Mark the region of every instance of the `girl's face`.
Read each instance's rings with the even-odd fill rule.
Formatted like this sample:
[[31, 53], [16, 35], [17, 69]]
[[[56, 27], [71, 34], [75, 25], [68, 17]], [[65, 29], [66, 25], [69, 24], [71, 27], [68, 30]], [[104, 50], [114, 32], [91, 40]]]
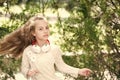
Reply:
[[35, 31], [33, 32], [33, 36], [35, 36], [36, 40], [47, 40], [50, 34], [50, 29], [49, 31], [48, 23], [44, 20], [36, 20], [35, 23]]

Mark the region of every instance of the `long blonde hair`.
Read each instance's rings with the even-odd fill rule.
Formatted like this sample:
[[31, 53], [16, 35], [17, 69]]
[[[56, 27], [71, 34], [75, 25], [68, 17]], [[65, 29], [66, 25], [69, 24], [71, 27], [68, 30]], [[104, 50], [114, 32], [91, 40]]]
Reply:
[[21, 27], [9, 34], [5, 36], [4, 37], [4, 38], [0, 40], [0, 54], [11, 54], [15, 57], [19, 56], [22, 52], [23, 54], [24, 49], [31, 44], [34, 39], [34, 36], [32, 35], [32, 31], [36, 30], [35, 29], [35, 21], [38, 20], [45, 20], [45, 18], [43, 16], [37, 15], [31, 18]]

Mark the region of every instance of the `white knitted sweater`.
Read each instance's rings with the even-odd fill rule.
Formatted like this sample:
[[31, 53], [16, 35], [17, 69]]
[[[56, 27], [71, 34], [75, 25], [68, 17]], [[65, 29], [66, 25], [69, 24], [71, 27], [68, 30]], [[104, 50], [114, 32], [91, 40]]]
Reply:
[[69, 74], [74, 77], [77, 77], [78, 75], [78, 71], [79, 69], [68, 65], [63, 61], [62, 56], [62, 52], [60, 48], [56, 46], [51, 46], [50, 44], [51, 48], [47, 53], [42, 52], [40, 53], [35, 53], [32, 49], [31, 51], [32, 45], [28, 46], [24, 51], [22, 56], [22, 60], [21, 71], [26, 78], [28, 78], [27, 76], [27, 72], [32, 69], [36, 69], [40, 72], [31, 77], [32, 80], [60, 80], [55, 74], [56, 69], [54, 68], [57, 68], [57, 70], [63, 73], [65, 73]]

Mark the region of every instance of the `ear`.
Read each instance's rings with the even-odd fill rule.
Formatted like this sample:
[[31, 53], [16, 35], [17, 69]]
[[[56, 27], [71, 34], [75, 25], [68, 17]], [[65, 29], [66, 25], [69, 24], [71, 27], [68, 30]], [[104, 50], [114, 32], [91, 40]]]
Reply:
[[35, 32], [33, 31], [31, 32], [33, 36], [36, 36]]

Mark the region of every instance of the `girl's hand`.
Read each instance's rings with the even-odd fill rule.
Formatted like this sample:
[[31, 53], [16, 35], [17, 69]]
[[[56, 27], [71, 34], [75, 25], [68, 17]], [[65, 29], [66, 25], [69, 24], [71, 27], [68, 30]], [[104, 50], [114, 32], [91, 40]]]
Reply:
[[40, 72], [37, 70], [29, 70], [27, 74], [28, 77], [34, 76], [37, 72], [38, 73]]
[[84, 69], [80, 69], [78, 73], [79, 75], [84, 76], [88, 76], [93, 72], [91, 70], [87, 68], [82, 68]]

